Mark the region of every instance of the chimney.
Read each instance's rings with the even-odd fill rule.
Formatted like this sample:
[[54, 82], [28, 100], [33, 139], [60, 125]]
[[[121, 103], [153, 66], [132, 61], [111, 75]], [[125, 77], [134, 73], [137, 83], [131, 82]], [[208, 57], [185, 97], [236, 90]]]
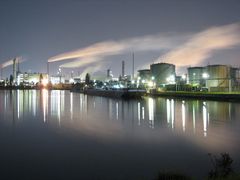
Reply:
[[126, 62], [122, 61], [122, 77], [126, 76], [125, 75], [125, 63]]
[[17, 67], [16, 60], [18, 59], [14, 58], [13, 61], [13, 82], [15, 83], [16, 82], [17, 74]]

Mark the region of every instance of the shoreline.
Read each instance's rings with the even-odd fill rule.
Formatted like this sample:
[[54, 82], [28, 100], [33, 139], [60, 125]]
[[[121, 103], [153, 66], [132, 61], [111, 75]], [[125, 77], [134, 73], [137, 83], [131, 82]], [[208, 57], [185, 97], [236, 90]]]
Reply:
[[148, 96], [159, 97], [170, 97], [176, 99], [192, 99], [207, 100], [224, 101], [231, 101], [240, 102], [240, 92], [234, 92], [230, 93], [222, 92], [174, 92], [176, 91], [170, 92], [170, 91], [168, 92], [155, 92], [147, 93]]
[[[146, 93], [145, 97], [146, 96], [155, 97], [167, 97], [175, 99], [188, 99], [205, 100], [224, 101], [229, 102], [227, 101], [240, 102], [240, 92], [230, 92], [232, 93], [226, 92], [195, 92], [177, 91], [179, 92], [173, 91], [168, 91], [166, 92], [152, 92]], [[3, 90], [39, 90], [42, 88], [30, 87], [0, 87], [0, 91]], [[70, 88], [68, 87], [53, 87], [50, 89], [51, 88], [46, 88], [44, 89], [51, 90], [70, 90]], [[82, 93], [84, 92], [79, 92]]]

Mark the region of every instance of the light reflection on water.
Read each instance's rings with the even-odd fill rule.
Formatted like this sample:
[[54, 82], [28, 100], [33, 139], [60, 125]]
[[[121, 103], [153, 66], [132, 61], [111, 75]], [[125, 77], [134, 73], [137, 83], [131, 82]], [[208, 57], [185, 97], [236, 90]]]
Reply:
[[41, 115], [44, 122], [57, 120], [59, 127], [62, 121], [77, 120], [86, 120], [90, 118], [94, 119], [94, 118], [106, 123], [107, 120], [121, 120], [123, 126], [131, 124], [151, 129], [164, 127], [179, 132], [190, 132], [200, 134], [205, 137], [208, 137], [209, 126], [213, 127], [223, 127], [226, 125], [231, 125], [231, 123], [236, 121], [240, 113], [238, 103], [194, 100], [177, 100], [166, 98], [155, 98], [149, 97], [139, 100], [126, 100], [89, 96], [76, 93], [71, 93], [67, 91], [55, 91], [41, 90], [43, 91], [27, 90], [24, 91], [19, 90], [15, 91], [5, 91], [1, 92], [1, 114], [10, 115], [15, 119], [23, 119], [25, 115], [31, 115], [34, 117]]
[[[160, 149], [163, 157], [167, 157], [164, 162], [165, 167], [169, 159], [182, 157], [187, 158], [189, 153], [196, 150], [204, 151], [205, 154], [214, 150], [221, 152], [235, 152], [234, 157], [240, 157], [239, 150], [240, 123], [238, 117], [240, 117], [240, 104], [231, 102], [204, 101], [198, 100], [175, 100], [171, 98], [156, 98], [148, 97], [138, 100], [125, 100], [91, 96], [65, 91], [53, 91], [43, 90], [39, 91], [33, 90], [18, 90], [14, 91], [0, 91], [0, 125], [5, 124], [10, 127], [15, 127], [36, 122], [44, 124], [43, 128], [48, 128], [52, 131], [61, 130], [70, 134], [78, 135], [80, 133], [90, 137], [98, 138], [111, 144], [116, 143], [119, 139], [125, 142], [129, 140], [132, 145], [132, 140], [136, 138], [141, 145], [133, 150], [134, 154], [140, 151], [140, 146], [144, 156], [138, 155], [137, 161], [142, 158], [142, 163], [148, 157], [158, 165], [154, 166], [158, 168], [159, 159], [154, 158], [159, 156]], [[120, 150], [125, 148], [121, 143], [117, 149], [122, 152], [122, 156], [129, 157], [125, 154], [132, 154], [124, 150]], [[111, 148], [103, 151], [112, 154]], [[142, 147], [146, 148], [150, 146], [150, 150], [142, 150]], [[7, 127], [0, 126], [0, 132]], [[95, 143], [87, 152], [96, 147]], [[35, 128], [37, 131], [36, 127], [27, 126], [27, 128]], [[70, 148], [76, 148], [74, 143]], [[177, 162], [181, 168], [181, 161]], [[52, 137], [47, 136], [45, 140]], [[179, 137], [185, 139], [180, 141]], [[143, 146], [147, 142], [148, 146]], [[201, 157], [195, 159], [202, 160]], [[78, 150], [83, 148], [81, 145]], [[197, 149], [192, 150], [193, 146]], [[77, 142], [80, 141], [77, 136]], [[25, 128], [20, 135], [26, 130]]]
[[[106, 131], [112, 132], [114, 136], [114, 131], [123, 133], [127, 131], [131, 132], [134, 127], [134, 133], [140, 130], [146, 134], [152, 131], [157, 132], [163, 129], [179, 133], [186, 134], [191, 138], [196, 139], [200, 137], [204, 137], [215, 142], [216, 138], [219, 138], [225, 135], [227, 137], [237, 132], [228, 132], [225, 134], [219, 134], [218, 131], [222, 131], [229, 127], [233, 127], [239, 129], [239, 123], [238, 118], [240, 114], [239, 107], [239, 103], [209, 101], [191, 100], [176, 100], [169, 98], [155, 98], [149, 97], [139, 100], [125, 100], [91, 96], [75, 93], [71, 93], [68, 91], [53, 91], [43, 90], [39, 91], [31, 90], [1, 91], [0, 97], [1, 101], [0, 111], [3, 115], [4, 119], [12, 119], [12, 122], [20, 122], [25, 119], [31, 117], [35, 118], [46, 123], [55, 124], [56, 126], [69, 125], [76, 130], [88, 132], [90, 134], [93, 132], [97, 134]], [[235, 140], [234, 135], [231, 139]]]
[[215, 127], [223, 127], [237, 121], [237, 117], [239, 116], [239, 103], [221, 102], [211, 101], [189, 100], [177, 100], [166, 98], [154, 98], [150, 97], [139, 100], [132, 100], [128, 101], [124, 100], [90, 96], [76, 93], [71, 93], [67, 91], [55, 91], [41, 90], [43, 91], [27, 90], [24, 91], [18, 90], [16, 91], [3, 91], [1, 94], [1, 107], [0, 111], [6, 115], [11, 111], [13, 121], [24, 119], [25, 115], [30, 115], [34, 117], [42, 115], [43, 122], [58, 120], [57, 123], [60, 127], [63, 120], [65, 124], [70, 120], [84, 120], [93, 119], [105, 124], [110, 120], [120, 120], [121, 124], [116, 124], [122, 127], [139, 126], [147, 129], [164, 128], [171, 129], [178, 132], [190, 132], [199, 136], [208, 137], [209, 126], [212, 127], [212, 132]]

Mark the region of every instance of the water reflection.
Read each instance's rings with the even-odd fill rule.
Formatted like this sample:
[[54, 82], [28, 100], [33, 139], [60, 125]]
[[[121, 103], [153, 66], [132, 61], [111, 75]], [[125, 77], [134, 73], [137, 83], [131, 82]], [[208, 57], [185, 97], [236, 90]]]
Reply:
[[192, 112], [193, 116], [192, 115], [193, 121], [193, 131], [195, 135], [196, 129], [196, 119], [195, 108], [195, 104], [193, 104], [193, 108]]
[[53, 91], [43, 90], [39, 91], [33, 90], [17, 90], [15, 91], [2, 91], [0, 94], [0, 112], [4, 119], [12, 119], [14, 123], [17, 120], [22, 120], [27, 116], [41, 116], [43, 122], [56, 122], [60, 127], [62, 122], [63, 123], [70, 121], [76, 122], [77, 121], [95, 120], [100, 122], [104, 125], [111, 122], [115, 122], [124, 127], [141, 127], [150, 129], [167, 128], [179, 132], [196, 134], [198, 136], [208, 137], [211, 130], [215, 127], [222, 127], [231, 122], [232, 121], [236, 121], [240, 114], [239, 108], [240, 106], [238, 103], [194, 100], [177, 100], [165, 98], [154, 98], [150, 97], [139, 100], [126, 100], [89, 96], [76, 93], [71, 93], [67, 91]]
[[154, 110], [155, 106], [155, 100], [154, 99], [150, 97], [148, 100], [148, 104], [149, 114], [149, 126], [150, 128], [154, 128], [154, 112], [155, 108]]
[[174, 129], [174, 123], [175, 113], [174, 100], [167, 99], [166, 103], [167, 111], [167, 121], [168, 127], [172, 127], [170, 128]]
[[44, 89], [41, 91], [42, 95], [41, 100], [42, 98], [42, 102], [41, 105], [42, 103], [43, 115], [43, 120], [45, 123], [48, 115], [48, 90]]
[[207, 109], [206, 104], [207, 106], [206, 102], [203, 102], [203, 130], [205, 138], [207, 135], [207, 121], [208, 117], [207, 113]]
[[185, 101], [182, 101], [182, 126], [184, 133], [185, 131], [185, 130], [186, 126], [185, 128], [186, 123], [185, 110]]

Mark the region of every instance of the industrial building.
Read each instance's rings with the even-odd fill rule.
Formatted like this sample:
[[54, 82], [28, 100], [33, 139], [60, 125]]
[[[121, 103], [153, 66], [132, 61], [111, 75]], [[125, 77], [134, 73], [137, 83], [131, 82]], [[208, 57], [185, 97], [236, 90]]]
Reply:
[[206, 86], [209, 90], [210, 91], [228, 91], [230, 92], [234, 89], [232, 88], [236, 88], [238, 79], [237, 80], [237, 75], [239, 70], [238, 68], [234, 68], [230, 66], [226, 65], [210, 65], [206, 67], [206, 70], [209, 76], [206, 82]]
[[151, 76], [152, 76], [155, 82], [157, 87], [165, 87], [166, 84], [175, 84], [176, 82], [175, 83], [176, 74], [175, 69], [175, 65], [166, 63], [158, 63], [154, 64], [151, 64], [150, 67]]
[[107, 69], [107, 80], [111, 80], [113, 77], [113, 75], [111, 69]]
[[188, 77], [187, 81], [189, 85], [190, 84], [194, 86], [205, 86], [206, 84], [206, 80], [203, 76], [204, 73], [206, 73], [206, 68], [204, 67], [190, 67], [187, 69], [188, 73]]
[[206, 87], [209, 91], [213, 91], [217, 92], [218, 91], [225, 92], [230, 91], [228, 92], [240, 90], [239, 89], [240, 79], [240, 69], [238, 68], [232, 67], [228, 65], [222, 65], [219, 64], [215, 65], [209, 65], [205, 67], [192, 67], [188, 68], [188, 83], [194, 86]]
[[147, 81], [151, 80], [151, 73], [150, 69], [141, 69], [143, 70], [138, 70], [138, 77], [142, 80]]
[[17, 76], [17, 85], [23, 84], [24, 85], [36, 85], [36, 84], [41, 82], [42, 83], [47, 84], [48, 82], [48, 75], [44, 73], [28, 73], [24, 72], [26, 73], [19, 73]]
[[50, 77], [50, 81], [52, 84], [56, 84], [65, 83], [65, 77], [61, 75], [62, 76], [58, 75], [54, 75], [56, 76], [52, 76]]

